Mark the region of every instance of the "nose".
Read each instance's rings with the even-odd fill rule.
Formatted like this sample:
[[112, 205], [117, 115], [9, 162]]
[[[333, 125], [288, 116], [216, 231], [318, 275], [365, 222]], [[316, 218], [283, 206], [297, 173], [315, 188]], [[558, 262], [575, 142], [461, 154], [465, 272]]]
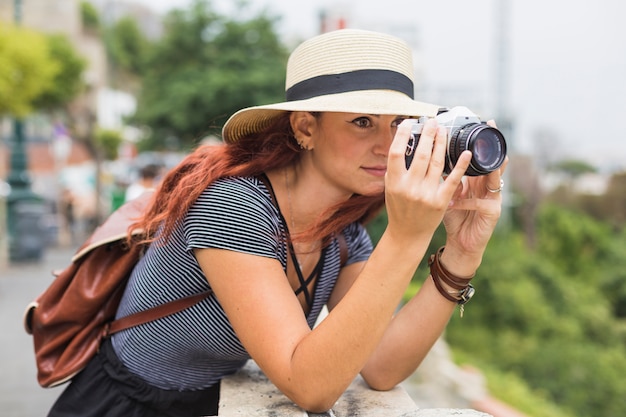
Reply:
[[382, 129], [378, 139], [376, 148], [376, 152], [386, 157], [387, 156], [392, 142], [395, 136], [397, 128], [396, 126], [393, 126], [388, 129]]

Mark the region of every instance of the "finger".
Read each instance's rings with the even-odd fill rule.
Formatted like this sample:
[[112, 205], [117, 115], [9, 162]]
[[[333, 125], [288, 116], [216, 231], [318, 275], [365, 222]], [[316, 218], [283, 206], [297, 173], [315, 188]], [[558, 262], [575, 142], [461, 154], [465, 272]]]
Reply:
[[411, 133], [411, 128], [415, 121], [416, 120], [406, 119], [399, 124], [395, 135], [389, 150], [388, 163], [388, 172], [398, 174], [401, 169], [406, 170], [405, 160], [407, 147]]
[[505, 156], [505, 159], [503, 163], [500, 167], [499, 172], [500, 170], [500, 175], [502, 176], [506, 170], [506, 168], [508, 165], [509, 161], [509, 157], [507, 156]]
[[465, 150], [467, 151], [462, 152], [458, 159], [456, 164], [450, 173], [446, 178], [442, 187], [445, 193], [451, 198], [457, 189], [459, 184], [460, 184], [471, 161], [472, 155], [471, 151]]
[[497, 170], [487, 175], [484, 183], [487, 193], [487, 197], [491, 196], [493, 198], [499, 198], [502, 191], [505, 185], [503, 178], [503, 174], [505, 170], [508, 163], [508, 157], [506, 157], [504, 162], [502, 166]]
[[[421, 134], [416, 148], [415, 148], [413, 160], [409, 169], [412, 172], [416, 173], [421, 177], [425, 176], [428, 171], [434, 151], [435, 138], [438, 133], [437, 121], [431, 118], [424, 123]], [[440, 176], [442, 171], [440, 171], [438, 176]]]
[[444, 127], [436, 127], [433, 145], [430, 163], [428, 166], [427, 176], [438, 180], [442, 175], [446, 164], [447, 144], [447, 129]]
[[485, 186], [488, 193], [487, 194], [488, 198], [490, 195], [494, 198], [499, 197], [504, 187], [504, 180], [501, 178], [499, 178], [497, 183], [495, 184], [494, 185], [493, 179], [489, 179], [486, 183]]

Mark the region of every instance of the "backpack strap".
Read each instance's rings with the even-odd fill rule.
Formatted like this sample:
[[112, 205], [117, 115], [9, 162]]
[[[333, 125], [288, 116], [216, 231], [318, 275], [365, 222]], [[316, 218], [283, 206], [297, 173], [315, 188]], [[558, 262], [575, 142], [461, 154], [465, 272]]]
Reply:
[[[139, 197], [127, 203], [114, 212], [104, 224], [99, 227], [73, 258], [76, 261], [94, 248], [112, 241], [126, 238], [128, 227], [138, 218], [150, 201], [151, 193], [145, 193]], [[103, 336], [106, 336], [177, 313], [196, 304], [209, 296], [213, 292], [210, 290], [179, 299], [115, 320], [107, 324], [103, 331]], [[136, 234], [142, 231], [135, 231]]]
[[213, 292], [210, 290], [203, 292], [169, 302], [158, 306], [123, 317], [112, 322], [107, 325], [104, 331], [104, 336], [108, 336], [115, 333], [168, 316], [181, 311], [198, 303], [209, 296]]

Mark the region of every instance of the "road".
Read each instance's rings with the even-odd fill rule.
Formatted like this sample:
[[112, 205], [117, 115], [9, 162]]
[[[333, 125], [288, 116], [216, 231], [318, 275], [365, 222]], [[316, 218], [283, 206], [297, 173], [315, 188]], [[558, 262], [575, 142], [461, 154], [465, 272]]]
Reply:
[[62, 387], [47, 389], [41, 388], [37, 382], [32, 338], [25, 333], [22, 323], [23, 313], [28, 303], [38, 296], [50, 283], [53, 279], [51, 271], [62, 268], [67, 265], [74, 252], [75, 248], [49, 248], [45, 253], [42, 261], [10, 265], [4, 269], [0, 269], [0, 412], [3, 417], [45, 417], [49, 409], [62, 390]]

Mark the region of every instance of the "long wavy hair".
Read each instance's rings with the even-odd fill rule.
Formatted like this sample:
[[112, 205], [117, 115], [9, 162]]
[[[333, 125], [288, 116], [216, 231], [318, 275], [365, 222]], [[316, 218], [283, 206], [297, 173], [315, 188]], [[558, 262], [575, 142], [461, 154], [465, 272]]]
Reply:
[[[159, 238], [165, 242], [199, 196], [211, 183], [220, 178], [231, 176], [257, 176], [268, 170], [285, 167], [297, 162], [302, 152], [293, 135], [290, 124], [289, 113], [285, 112], [264, 130], [247, 136], [234, 143], [219, 145], [203, 145], [187, 156], [173, 169], [167, 173], [157, 190], [154, 194], [146, 212], [129, 228], [129, 237], [133, 230], [142, 230], [140, 243], [148, 243], [154, 240], [159, 229]], [[316, 223], [303, 233], [291, 239], [303, 241], [320, 239], [327, 243], [330, 236], [340, 231], [349, 224], [356, 221], [365, 223], [373, 218], [384, 206], [384, 193], [376, 196], [353, 195], [350, 199], [331, 208], [326, 212], [321, 214]]]

